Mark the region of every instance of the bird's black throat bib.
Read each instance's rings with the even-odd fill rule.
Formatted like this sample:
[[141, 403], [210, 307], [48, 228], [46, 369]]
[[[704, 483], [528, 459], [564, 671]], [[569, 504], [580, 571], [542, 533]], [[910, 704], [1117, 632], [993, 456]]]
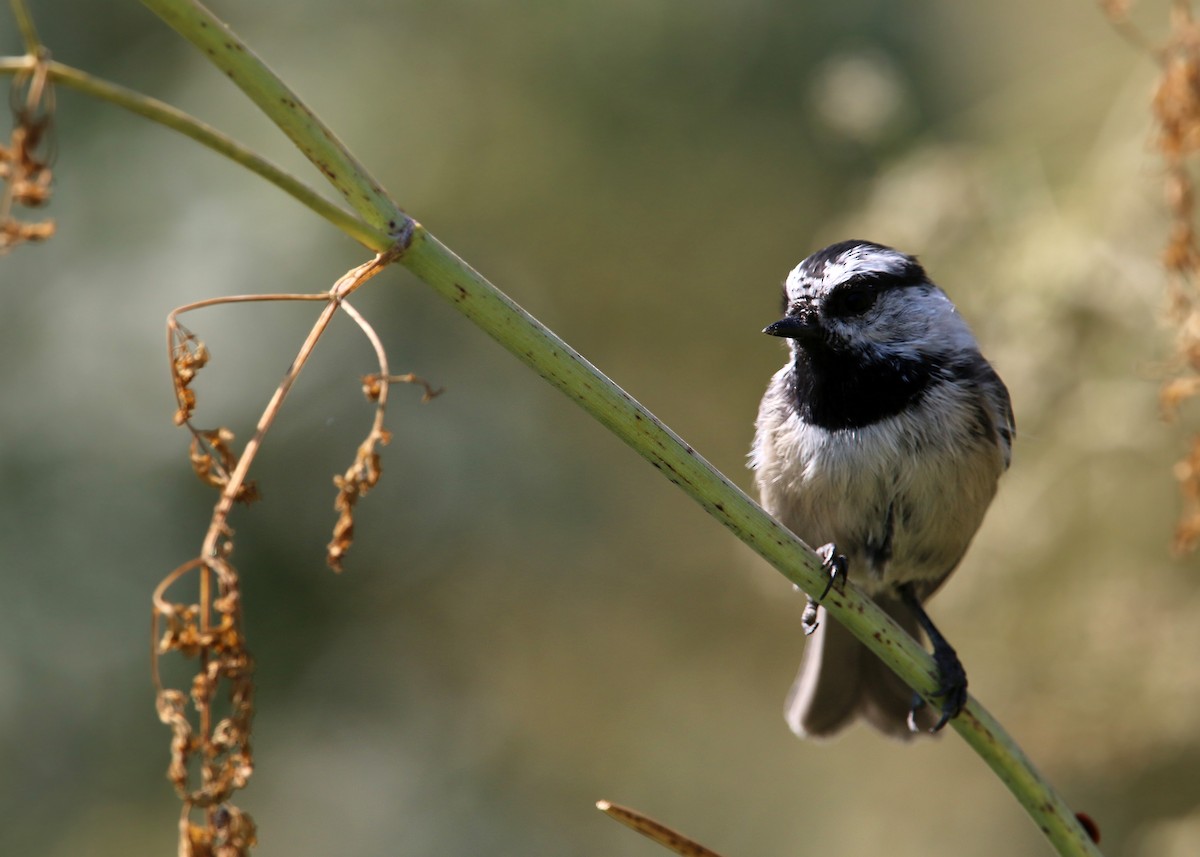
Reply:
[[799, 414], [807, 423], [830, 430], [861, 428], [895, 415], [919, 402], [931, 386], [943, 378], [945, 370], [942, 363], [927, 356], [920, 359], [890, 357], [858, 351], [834, 349], [824, 344], [807, 344], [797, 349], [792, 369], [792, 383]]

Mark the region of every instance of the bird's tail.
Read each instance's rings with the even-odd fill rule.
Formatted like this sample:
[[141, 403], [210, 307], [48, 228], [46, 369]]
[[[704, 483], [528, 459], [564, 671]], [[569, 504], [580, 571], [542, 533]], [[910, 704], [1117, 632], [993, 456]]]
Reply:
[[[790, 729], [801, 738], [829, 738], [860, 716], [886, 735], [907, 740], [914, 735], [908, 724], [914, 692], [878, 658], [821, 608], [818, 612], [818, 627], [807, 642], [799, 672], [785, 703], [785, 716]], [[899, 600], [881, 596], [875, 602], [918, 640], [922, 639], [916, 620]], [[916, 726], [926, 733], [936, 720], [936, 712], [925, 706], [916, 712]]]

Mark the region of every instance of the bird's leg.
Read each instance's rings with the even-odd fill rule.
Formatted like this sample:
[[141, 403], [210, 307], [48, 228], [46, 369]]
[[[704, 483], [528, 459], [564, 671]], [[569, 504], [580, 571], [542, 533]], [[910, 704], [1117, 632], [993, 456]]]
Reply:
[[[933, 657], [938, 670], [939, 685], [933, 694], [942, 698], [941, 717], [929, 731], [937, 732], [961, 711], [967, 700], [967, 676], [956, 652], [928, 617], [910, 584], [904, 584], [897, 588], [901, 599], [930, 639], [933, 650]], [[914, 706], [909, 718], [909, 727], [916, 731], [915, 713], [924, 704], [919, 695], [914, 695]]]
[[816, 631], [818, 624], [818, 602], [810, 597], [807, 600], [806, 607], [802, 616], [802, 626], [805, 636], [809, 636]]
[[844, 592], [845, 582], [847, 578], [847, 561], [845, 556], [838, 553], [835, 544], [831, 542], [820, 547], [815, 551], [822, 561], [822, 565], [828, 575], [828, 580], [825, 588], [820, 596], [815, 600], [818, 604], [826, 598], [831, 590], [836, 587], [839, 593]]

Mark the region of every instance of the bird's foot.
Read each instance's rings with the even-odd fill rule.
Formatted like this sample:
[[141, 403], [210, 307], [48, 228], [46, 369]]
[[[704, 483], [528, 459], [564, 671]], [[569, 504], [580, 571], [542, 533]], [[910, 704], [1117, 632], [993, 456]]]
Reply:
[[968, 699], [966, 672], [954, 649], [942, 638], [934, 644], [933, 656], [938, 669], [939, 685], [934, 694], [942, 700], [940, 718], [930, 731], [936, 732], [943, 728], [947, 723], [961, 712]]
[[827, 584], [822, 593], [816, 600], [818, 604], [826, 598], [831, 590], [836, 588], [839, 593], [844, 592], [848, 566], [846, 557], [838, 552], [835, 544], [831, 542], [820, 547], [815, 551], [822, 561], [822, 565], [828, 575]]

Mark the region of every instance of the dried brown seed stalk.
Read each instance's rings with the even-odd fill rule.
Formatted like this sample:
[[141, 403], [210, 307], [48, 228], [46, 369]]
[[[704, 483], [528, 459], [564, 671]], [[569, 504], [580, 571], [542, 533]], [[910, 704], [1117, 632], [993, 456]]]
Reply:
[[[342, 545], [338, 559], [349, 545], [353, 530], [352, 507], [380, 478], [378, 447], [391, 438], [381, 425], [389, 380], [381, 345], [362, 317], [343, 299], [402, 253], [400, 246], [345, 274], [328, 293], [313, 295], [255, 295], [208, 299], [175, 309], [168, 317], [168, 349], [177, 404], [175, 422], [193, 433], [189, 460], [201, 480], [221, 490], [199, 557], [174, 570], [158, 585], [153, 601], [154, 672], [159, 717], [172, 731], [169, 777], [183, 801], [179, 845], [181, 857], [245, 857], [257, 839], [253, 820], [229, 801], [235, 791], [245, 786], [254, 769], [249, 736], [254, 709], [253, 664], [242, 633], [242, 605], [237, 570], [227, 561], [233, 549], [228, 519], [233, 503], [255, 499], [257, 491], [246, 475], [287, 394], [338, 309], [344, 309], [360, 326], [364, 326], [381, 360], [375, 424], [339, 487], [339, 501], [346, 521], [334, 538]], [[240, 457], [233, 452], [233, 434], [225, 427], [204, 431], [191, 424], [197, 401], [191, 383], [210, 358], [204, 343], [178, 322], [179, 314], [217, 304], [268, 300], [315, 300], [327, 303], [259, 419], [256, 429]], [[164, 686], [160, 678], [159, 659], [172, 653], [197, 662], [188, 690]], [[168, 602], [166, 592], [195, 571], [199, 589], [195, 601]]]
[[[159, 719], [172, 730], [168, 776], [184, 804], [181, 822], [181, 853], [237, 856], [246, 855], [254, 840], [253, 821], [229, 802], [234, 792], [245, 785], [254, 768], [249, 738], [253, 711], [253, 663], [244, 642], [238, 574], [223, 556], [206, 561], [196, 559], [176, 569], [161, 582], [154, 595], [154, 671]], [[160, 678], [159, 659], [174, 653], [197, 664], [188, 690], [164, 686]], [[167, 591], [195, 573], [199, 579], [195, 601], [181, 603], [167, 600]], [[191, 822], [192, 811], [204, 812], [204, 825]], [[220, 552], [227, 556], [229, 548], [225, 542]]]
[[344, 474], [335, 476], [333, 481], [338, 490], [334, 506], [338, 514], [331, 541], [327, 547], [327, 564], [338, 574], [344, 570], [342, 560], [352, 544], [354, 535], [354, 509], [359, 499], [367, 494], [378, 482], [382, 472], [382, 461], [377, 447], [389, 444], [392, 434], [382, 427], [388, 387], [391, 383], [405, 383], [418, 385], [423, 388], [422, 402], [428, 402], [445, 391], [435, 389], [426, 381], [412, 373], [396, 376], [381, 373], [363, 376], [363, 393], [368, 400], [377, 403], [376, 416], [371, 432], [359, 447], [354, 461]]
[[[1160, 392], [1160, 404], [1167, 419], [1175, 417], [1184, 403], [1200, 394], [1200, 248], [1195, 223], [1195, 184], [1191, 173], [1200, 150], [1200, 27], [1193, 18], [1190, 2], [1179, 0], [1172, 2], [1168, 38], [1157, 47], [1128, 20], [1131, 0], [1102, 0], [1102, 9], [1122, 34], [1154, 57], [1162, 70], [1150, 105], [1156, 128], [1154, 142], [1166, 166], [1164, 193], [1170, 220], [1168, 238], [1161, 257], [1168, 276], [1168, 312], [1175, 329], [1174, 377], [1166, 379]], [[1179, 553], [1192, 552], [1200, 543], [1200, 432], [1191, 437], [1189, 454], [1174, 467], [1174, 474], [1180, 485], [1182, 507], [1172, 547]]]

